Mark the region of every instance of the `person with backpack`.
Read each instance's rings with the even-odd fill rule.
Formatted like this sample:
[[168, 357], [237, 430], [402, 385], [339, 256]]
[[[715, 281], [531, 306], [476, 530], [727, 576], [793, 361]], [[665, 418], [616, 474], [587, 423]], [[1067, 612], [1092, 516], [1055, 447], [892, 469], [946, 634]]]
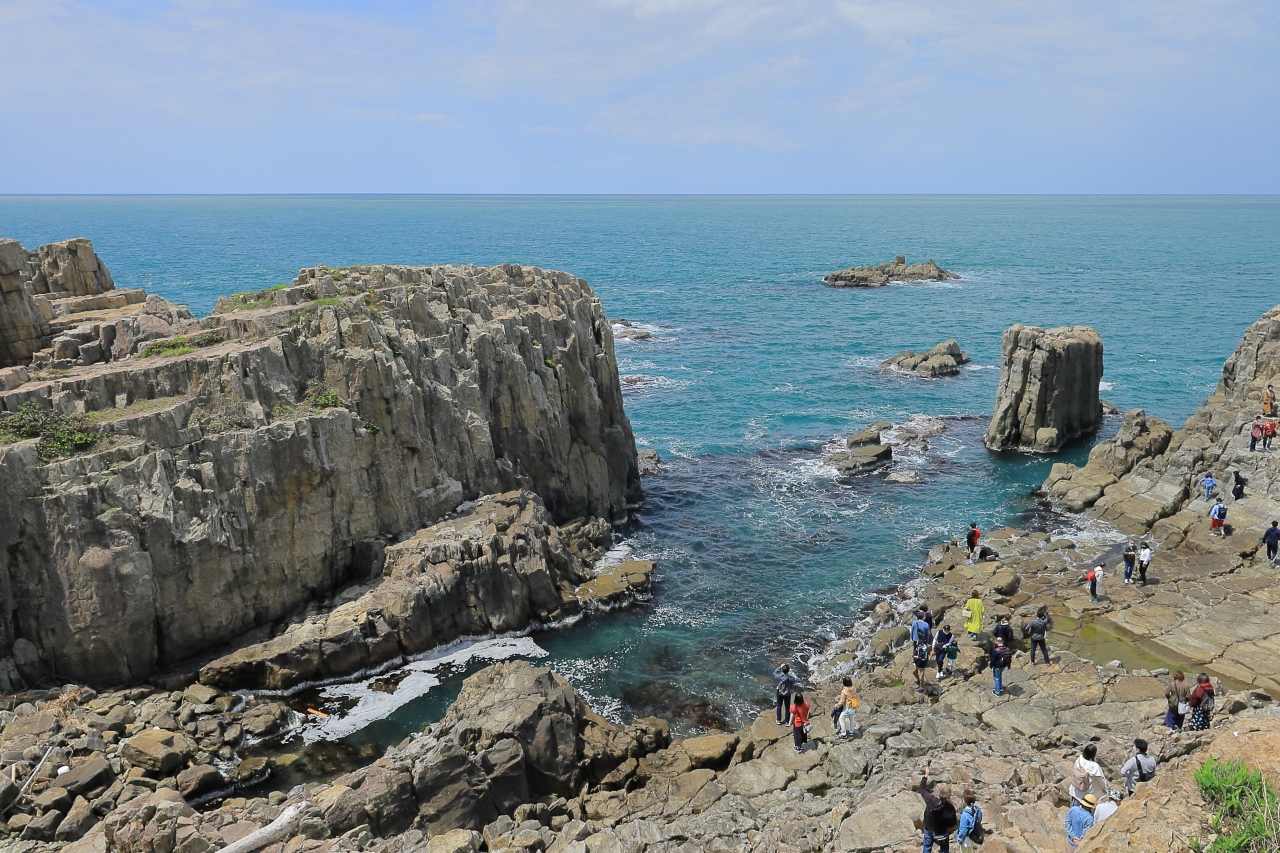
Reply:
[[1210, 727], [1212, 714], [1215, 706], [1215, 693], [1214, 688], [1207, 674], [1201, 672], [1197, 677], [1197, 685], [1190, 695], [1187, 704], [1191, 711], [1191, 715], [1188, 727], [1191, 731], [1201, 731], [1206, 730]]
[[1277, 559], [1277, 553], [1280, 548], [1280, 521], [1273, 521], [1271, 527], [1266, 530], [1263, 535], [1262, 540], [1266, 548], [1266, 553], [1268, 561], [1274, 564]]
[[1079, 801], [1074, 803], [1068, 811], [1065, 818], [1064, 823], [1069, 849], [1074, 851], [1088, 831], [1095, 823], [1094, 813], [1098, 800], [1095, 795], [1089, 794]]
[[982, 629], [984, 610], [984, 606], [980, 598], [979, 590], [973, 589], [971, 593], [971, 598], [965, 602], [964, 611], [967, 617], [963, 627], [974, 640]]
[[1148, 542], [1143, 540], [1139, 553], [1138, 560], [1138, 565], [1139, 577], [1141, 585], [1147, 586], [1147, 572], [1150, 566], [1152, 555], [1152, 551]]
[[1050, 660], [1047, 648], [1048, 619], [1037, 611], [1036, 617], [1027, 624], [1026, 628], [1030, 646], [1030, 663], [1034, 667], [1037, 648], [1041, 651], [1044, 665], [1050, 665]]
[[1131, 584], [1134, 582], [1132, 577], [1137, 559], [1138, 550], [1134, 540], [1130, 539], [1123, 550], [1124, 570], [1124, 584]]
[[797, 686], [797, 679], [791, 672], [789, 664], [783, 662], [774, 672], [774, 677], [776, 682], [775, 695], [777, 724], [782, 725], [790, 725], [791, 721], [790, 712], [792, 696]]
[[1263, 423], [1263, 450], [1270, 451], [1272, 441], [1276, 434], [1277, 430], [1277, 421], [1267, 419]]
[[912, 656], [918, 693], [925, 693], [925, 673], [928, 669], [932, 653], [933, 636], [927, 625], [922, 621], [918, 621], [913, 624], [911, 634], [913, 645]]
[[1250, 437], [1249, 450], [1252, 452], [1256, 451], [1256, 445], [1264, 436], [1261, 416], [1256, 416], [1250, 427]]
[[839, 719], [838, 736], [842, 739], [852, 736], [857, 731], [856, 716], [856, 709], [861, 705], [853, 687], [852, 677], [846, 676], [842, 679], [842, 689], [840, 695], [838, 708], [840, 712]]
[[1099, 797], [1105, 796], [1110, 791], [1102, 769], [1096, 761], [1097, 747], [1093, 742], [1085, 745], [1073, 766], [1070, 777], [1069, 793], [1072, 801], [1081, 801], [1087, 795], [1093, 795], [1095, 806]]
[[949, 853], [950, 834], [957, 825], [957, 815], [955, 807], [950, 798], [950, 788], [944, 784], [939, 784], [934, 791], [930, 791], [929, 775], [931, 770], [927, 765], [917, 791], [925, 802], [925, 808], [922, 822], [924, 834], [923, 853], [932, 853], [935, 843], [941, 853]]
[[971, 523], [966, 534], [966, 541], [968, 549], [968, 558], [969, 562], [973, 562], [977, 554], [978, 546], [981, 536], [981, 532], [975, 523]]
[[944, 624], [934, 637], [932, 646], [932, 650], [936, 663], [938, 681], [943, 677], [944, 665], [947, 655], [947, 651], [951, 644], [955, 643], [955, 637], [950, 628], [949, 624]]
[[1103, 577], [1105, 573], [1105, 563], [1101, 562], [1088, 571], [1085, 576], [1090, 595], [1092, 601], [1097, 602], [1101, 593]]
[[1137, 783], [1150, 781], [1156, 775], [1157, 760], [1148, 754], [1148, 741], [1138, 737], [1134, 742], [1135, 755], [1128, 760], [1121, 768], [1121, 774], [1125, 780], [1127, 790], [1131, 795], [1134, 791]]
[[1011, 624], [1011, 617], [1007, 614], [1001, 617], [992, 631], [993, 637], [1003, 639], [1005, 646], [1012, 650], [1014, 646], [1014, 631]]
[[1005, 644], [1004, 640], [1000, 637], [996, 637], [990, 657], [990, 664], [993, 676], [994, 686], [993, 693], [997, 696], [1003, 695], [1003, 686], [1002, 681], [1004, 672], [1012, 662], [1013, 652]]
[[1210, 536], [1215, 535], [1213, 531], [1218, 531], [1217, 535], [1225, 537], [1225, 524], [1227, 516], [1227, 507], [1220, 496], [1210, 511]]
[[962, 848], [972, 848], [976, 845], [981, 845], [985, 839], [985, 829], [982, 824], [983, 813], [976, 803], [976, 795], [970, 790], [965, 790], [962, 795], [965, 804], [960, 815], [956, 839]]
[[918, 607], [915, 612], [917, 620], [925, 622], [931, 631], [935, 626], [935, 620], [927, 602], [924, 602]]
[[791, 717], [795, 749], [797, 753], [802, 752], [811, 728], [809, 716], [810, 706], [801, 693], [797, 692], [792, 696]]

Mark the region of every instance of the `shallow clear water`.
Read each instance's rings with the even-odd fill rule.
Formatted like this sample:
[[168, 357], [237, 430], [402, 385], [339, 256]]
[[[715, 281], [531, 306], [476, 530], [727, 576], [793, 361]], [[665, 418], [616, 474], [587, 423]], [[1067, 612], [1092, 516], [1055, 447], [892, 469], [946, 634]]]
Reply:
[[[780, 660], [800, 658], [846, 628], [868, 592], [905, 578], [930, 544], [962, 530], [970, 519], [984, 527], [1017, 520], [1036, 508], [1027, 494], [1047, 473], [1048, 459], [987, 455], [979, 441], [995, 392], [1001, 330], [1013, 323], [1093, 325], [1107, 343], [1104, 396], [1123, 409], [1137, 405], [1179, 424], [1212, 389], [1243, 329], [1280, 299], [1274, 253], [1280, 230], [1280, 198], [1044, 198], [810, 197], [796, 198], [106, 197], [102, 198], [0, 198], [0, 233], [33, 244], [73, 236], [91, 236], [121, 286], [142, 286], [207, 312], [219, 294], [286, 282], [304, 265], [367, 262], [517, 262], [570, 270], [591, 280], [612, 318], [628, 318], [654, 334], [648, 341], [618, 341], [618, 354], [636, 439], [669, 460], [662, 475], [645, 481], [645, 504], [625, 542], [635, 555], [659, 560], [658, 591], [650, 604], [535, 637], [551, 664], [584, 689], [599, 709], [620, 715], [658, 713], [686, 727], [736, 724], [767, 698], [768, 671]], [[927, 450], [895, 465], [920, 472], [920, 485], [888, 483], [881, 474], [843, 479], [819, 464], [819, 446], [878, 417], [899, 422], [912, 413], [957, 416]], [[856, 263], [879, 263], [901, 253], [913, 260], [931, 257], [965, 277], [959, 282], [838, 290], [820, 284], [823, 273]], [[923, 348], [955, 336], [975, 362], [960, 378], [925, 382], [878, 371], [877, 362], [905, 348]], [[390, 742], [435, 716], [457, 690], [458, 676], [441, 674], [441, 685], [350, 739]]]

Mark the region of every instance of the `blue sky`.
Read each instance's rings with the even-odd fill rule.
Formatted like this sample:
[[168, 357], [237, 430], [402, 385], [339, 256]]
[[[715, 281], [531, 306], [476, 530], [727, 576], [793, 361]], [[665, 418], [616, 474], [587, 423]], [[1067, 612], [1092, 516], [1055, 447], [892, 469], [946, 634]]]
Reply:
[[566, 0], [559, 2], [116, 2], [0, 0], [0, 193], [229, 192], [762, 193], [1280, 192], [1280, 3], [1275, 0], [1078, 0], [1074, 2], [991, 0], [810, 0]]

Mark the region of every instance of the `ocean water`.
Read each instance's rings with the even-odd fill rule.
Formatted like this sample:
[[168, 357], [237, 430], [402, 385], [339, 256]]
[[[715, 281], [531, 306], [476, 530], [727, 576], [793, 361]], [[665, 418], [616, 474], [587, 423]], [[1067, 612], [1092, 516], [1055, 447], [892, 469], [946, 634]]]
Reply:
[[[799, 664], [849, 628], [871, 593], [910, 577], [930, 545], [962, 532], [967, 523], [1055, 525], [1030, 495], [1054, 460], [987, 453], [979, 442], [994, 401], [1001, 331], [1013, 323], [1094, 325], [1107, 346], [1103, 396], [1122, 409], [1139, 406], [1178, 425], [1209, 394], [1244, 328], [1280, 300], [1274, 252], [1280, 232], [1280, 198], [975, 197], [167, 197], [11, 198], [0, 198], [0, 233], [30, 245], [75, 236], [90, 236], [121, 286], [141, 286], [206, 313], [219, 295], [288, 281], [304, 264], [514, 262], [571, 270], [591, 281], [612, 318], [626, 318], [652, 338], [617, 341], [627, 407], [639, 446], [656, 448], [666, 460], [662, 474], [645, 480], [645, 500], [632, 527], [619, 537], [618, 554], [659, 560], [657, 592], [651, 601], [630, 611], [602, 614], [497, 650], [482, 644], [383, 678], [369, 689], [338, 688], [306, 698], [331, 710], [359, 707], [360, 720], [332, 730], [348, 744], [390, 743], [437, 716], [456, 692], [462, 675], [489, 659], [513, 654], [538, 659], [568, 676], [599, 710], [619, 718], [657, 713], [684, 731], [739, 724], [769, 700], [769, 671], [783, 659]], [[944, 419], [945, 430], [879, 473], [843, 478], [821, 463], [822, 447], [877, 418], [900, 422], [916, 414]], [[835, 268], [890, 260], [896, 254], [937, 261], [964, 279], [866, 290], [827, 288], [820, 277]], [[926, 348], [954, 336], [974, 361], [958, 378], [929, 381], [880, 371], [877, 363], [901, 350]], [[912, 471], [919, 484], [886, 482], [889, 471]], [[1088, 449], [1080, 444], [1062, 457], [1079, 461]]]

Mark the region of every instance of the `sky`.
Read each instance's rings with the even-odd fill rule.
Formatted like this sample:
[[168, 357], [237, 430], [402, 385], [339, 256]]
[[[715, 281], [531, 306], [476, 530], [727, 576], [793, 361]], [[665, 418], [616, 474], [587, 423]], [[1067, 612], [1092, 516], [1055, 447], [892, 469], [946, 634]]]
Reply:
[[0, 0], [0, 193], [1278, 193], [1280, 185], [1280, 1], [1268, 0], [563, 0], [434, 3], [389, 0], [212, 2]]

